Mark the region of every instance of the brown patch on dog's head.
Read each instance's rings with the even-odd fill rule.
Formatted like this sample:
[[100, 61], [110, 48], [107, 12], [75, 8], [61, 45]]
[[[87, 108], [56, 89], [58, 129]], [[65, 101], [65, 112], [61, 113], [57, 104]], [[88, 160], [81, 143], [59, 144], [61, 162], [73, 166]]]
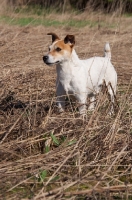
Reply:
[[67, 43], [71, 44], [71, 46], [72, 48], [75, 44], [75, 36], [73, 35], [67, 35], [64, 39], [64, 43], [67, 44]]
[[51, 35], [52, 37], [52, 43], [56, 40], [60, 40], [60, 39], [56, 34], [51, 32], [52, 33], [48, 33], [47, 35]]
[[70, 53], [72, 52], [71, 44], [69, 43], [70, 44], [66, 43], [68, 44], [64, 43], [64, 41], [62, 40], [60, 40], [58, 41], [53, 44], [52, 43], [52, 47], [50, 51], [50, 54], [55, 56], [55, 55], [59, 54], [63, 55], [64, 53], [64, 51], [66, 51]]

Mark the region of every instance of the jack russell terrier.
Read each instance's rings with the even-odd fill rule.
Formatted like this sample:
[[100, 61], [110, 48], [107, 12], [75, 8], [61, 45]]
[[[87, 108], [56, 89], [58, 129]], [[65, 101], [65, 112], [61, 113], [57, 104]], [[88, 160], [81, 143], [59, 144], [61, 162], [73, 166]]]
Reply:
[[90, 99], [90, 103], [89, 110], [93, 110], [95, 105], [95, 101], [96, 95], [100, 92], [104, 82], [105, 81], [112, 103], [111, 112], [113, 112], [114, 95], [116, 94], [117, 78], [117, 74], [114, 67], [111, 63], [111, 53], [109, 43], [106, 43], [104, 50], [104, 57], [94, 57], [84, 60], [80, 60], [77, 55], [74, 49], [75, 41], [75, 35], [68, 35], [62, 40], [54, 33], [47, 33], [52, 36], [52, 43], [49, 47], [49, 53], [43, 57], [43, 61], [48, 65], [52, 65], [56, 64], [57, 77], [56, 86], [57, 99], [57, 103], [59, 110], [59, 112], [63, 112], [65, 107], [65, 96], [70, 94], [74, 95], [80, 105], [79, 107], [79, 111], [81, 115], [86, 114], [86, 109], [87, 97], [91, 98]]

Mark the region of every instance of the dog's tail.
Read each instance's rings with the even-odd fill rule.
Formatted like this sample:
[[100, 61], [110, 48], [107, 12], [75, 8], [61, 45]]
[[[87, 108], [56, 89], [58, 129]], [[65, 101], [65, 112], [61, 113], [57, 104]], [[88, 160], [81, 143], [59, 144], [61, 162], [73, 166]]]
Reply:
[[109, 58], [111, 61], [111, 51], [109, 43], [108, 42], [105, 44], [104, 51], [104, 57]]

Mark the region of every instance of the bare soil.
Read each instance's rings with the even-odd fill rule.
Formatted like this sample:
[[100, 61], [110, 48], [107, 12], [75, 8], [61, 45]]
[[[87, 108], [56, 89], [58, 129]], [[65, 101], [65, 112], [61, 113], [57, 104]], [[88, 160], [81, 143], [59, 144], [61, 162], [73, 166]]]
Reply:
[[[33, 27], [24, 27], [10, 26], [2, 24], [0, 26], [0, 95], [0, 180], [0, 191], [1, 199], [70, 199], [113, 199], [117, 198], [130, 199], [132, 192], [132, 79], [132, 27], [127, 27], [127, 20], [123, 20], [123, 26], [118, 29], [108, 29], [101, 27], [79, 29], [68, 27], [57, 28], [53, 27], [46, 28], [41, 26]], [[47, 53], [48, 47], [51, 43], [51, 37], [46, 34], [51, 31], [57, 33], [62, 39], [68, 34], [74, 34], [76, 38], [76, 43], [75, 48], [80, 58], [84, 59], [93, 56], [103, 56], [104, 45], [106, 41], [110, 42], [112, 54], [112, 60], [118, 75], [118, 85], [117, 100], [119, 107], [114, 116], [109, 116], [107, 112], [109, 105], [107, 98], [101, 103], [101, 109], [97, 109], [94, 113], [88, 113], [88, 120], [83, 122], [78, 116], [78, 112], [73, 112], [69, 103], [68, 104], [65, 113], [58, 115], [55, 102], [56, 97], [55, 90], [56, 71], [54, 66], [49, 67], [44, 64], [42, 59], [43, 55]], [[41, 174], [45, 170], [47, 174], [41, 181]], [[59, 142], [58, 145], [51, 136], [51, 132]], [[46, 152], [47, 145], [50, 150]]]

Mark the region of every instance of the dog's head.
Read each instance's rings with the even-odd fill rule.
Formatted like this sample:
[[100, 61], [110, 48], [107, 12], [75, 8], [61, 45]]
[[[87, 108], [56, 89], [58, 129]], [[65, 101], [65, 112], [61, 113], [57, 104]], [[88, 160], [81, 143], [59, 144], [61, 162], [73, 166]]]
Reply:
[[61, 40], [55, 33], [49, 33], [47, 34], [52, 36], [52, 43], [49, 47], [49, 51], [47, 55], [43, 56], [43, 60], [47, 65], [51, 65], [63, 62], [63, 61], [71, 59], [70, 58], [70, 56], [72, 52], [73, 47], [75, 43], [75, 36], [73, 35], [68, 35], [63, 39], [65, 40]]

